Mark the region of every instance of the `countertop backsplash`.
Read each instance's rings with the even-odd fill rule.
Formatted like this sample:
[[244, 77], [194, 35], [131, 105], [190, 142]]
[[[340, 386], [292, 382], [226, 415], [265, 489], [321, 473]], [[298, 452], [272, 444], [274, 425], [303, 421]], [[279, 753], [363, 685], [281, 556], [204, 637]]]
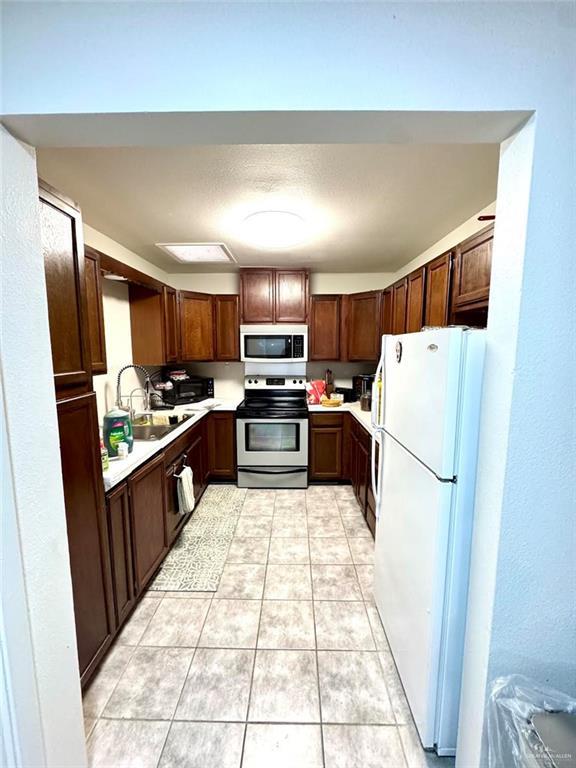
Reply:
[[324, 379], [326, 369], [330, 369], [333, 373], [335, 386], [342, 387], [352, 387], [352, 376], [362, 374], [371, 374], [375, 372], [376, 367], [376, 363], [351, 363], [334, 361], [336, 362], [312, 362], [307, 364], [307, 378], [310, 380]]

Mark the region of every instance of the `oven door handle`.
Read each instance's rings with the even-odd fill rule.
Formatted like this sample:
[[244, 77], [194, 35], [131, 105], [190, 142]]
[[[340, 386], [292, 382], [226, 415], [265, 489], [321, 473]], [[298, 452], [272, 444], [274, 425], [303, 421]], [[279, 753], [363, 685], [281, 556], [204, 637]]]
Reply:
[[239, 472], [248, 472], [254, 474], [278, 475], [289, 474], [302, 473], [306, 468], [301, 468], [281, 470], [268, 470], [252, 469], [239, 467]]

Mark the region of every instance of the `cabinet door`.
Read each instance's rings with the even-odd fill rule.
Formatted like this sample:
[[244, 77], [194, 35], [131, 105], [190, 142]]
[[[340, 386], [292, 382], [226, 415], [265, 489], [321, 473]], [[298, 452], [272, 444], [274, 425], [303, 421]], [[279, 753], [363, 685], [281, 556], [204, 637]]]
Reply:
[[406, 322], [406, 332], [419, 332], [422, 328], [424, 313], [425, 285], [425, 277], [426, 271], [424, 266], [409, 275], [407, 279], [407, 299]]
[[274, 312], [274, 296], [275, 290], [273, 270], [246, 269], [240, 271], [241, 323], [273, 323], [275, 319]]
[[348, 360], [353, 361], [377, 361], [380, 354], [380, 330], [379, 326], [381, 293], [376, 291], [349, 295], [348, 320]]
[[217, 295], [213, 296], [214, 304], [215, 346], [215, 359], [219, 361], [235, 361], [240, 359], [239, 340], [239, 299], [237, 295]]
[[121, 625], [133, 606], [135, 598], [132, 547], [130, 523], [130, 510], [128, 488], [127, 483], [123, 483], [107, 495], [108, 528], [109, 532], [112, 570], [112, 577], [117, 627]]
[[179, 335], [178, 323], [179, 325], [178, 310], [177, 293], [175, 289], [164, 286], [163, 293], [162, 299], [163, 303], [164, 335], [164, 359], [166, 363], [177, 362], [179, 357], [179, 351], [178, 347]]
[[341, 295], [316, 295], [311, 297], [310, 304], [310, 321], [309, 325], [310, 341], [310, 359], [331, 361], [340, 359], [340, 334], [341, 312]]
[[91, 393], [58, 402], [57, 409], [70, 564], [80, 672], [84, 681], [88, 679], [110, 642], [115, 626], [109, 549], [99, 444], [96, 396]]
[[358, 501], [364, 514], [366, 514], [366, 509], [367, 491], [369, 482], [370, 468], [370, 455], [369, 450], [363, 442], [359, 440], [358, 443], [357, 466], [357, 495]]
[[236, 475], [235, 419], [233, 412], [213, 412], [209, 415], [208, 428], [208, 447], [210, 474], [213, 478], [226, 479], [234, 479]]
[[401, 334], [406, 332], [407, 293], [407, 280], [404, 278], [392, 286], [393, 297], [392, 308], [392, 334]]
[[179, 511], [178, 496], [178, 479], [175, 475], [180, 472], [184, 462], [180, 459], [166, 466], [165, 471], [165, 482], [166, 500], [165, 519], [166, 535], [169, 546], [174, 540], [182, 523], [184, 522], [185, 516], [181, 515]]
[[429, 262], [426, 266], [426, 281], [425, 326], [443, 327], [448, 326], [450, 289], [450, 278], [452, 259], [452, 253], [448, 252]]
[[129, 287], [130, 314], [132, 349], [132, 363], [143, 365], [164, 365], [166, 352], [165, 343], [164, 302], [162, 290], [136, 284], [130, 282]]
[[161, 562], [167, 550], [165, 527], [165, 480], [164, 457], [161, 453], [157, 458], [146, 464], [144, 468], [134, 473], [129, 480], [133, 541], [135, 580], [138, 593], [144, 588]]
[[81, 217], [79, 211], [40, 186], [40, 216], [42, 245], [44, 260], [54, 378], [57, 397], [65, 397], [89, 391], [92, 387], [89, 337], [87, 320], [85, 266]]
[[392, 314], [393, 310], [393, 288], [388, 288], [382, 292], [381, 315], [381, 334], [391, 334], [393, 327], [393, 318]]
[[102, 289], [99, 253], [86, 245], [85, 250], [85, 275], [87, 310], [88, 329], [92, 371], [93, 374], [102, 374], [107, 372]]
[[275, 270], [275, 323], [305, 323], [307, 319], [308, 297], [308, 273], [303, 270]]
[[358, 450], [359, 444], [358, 440], [352, 428], [350, 432], [349, 451], [349, 468], [350, 480], [355, 494], [358, 498]]
[[206, 460], [206, 440], [204, 436], [204, 429], [199, 427], [195, 430], [188, 454], [187, 464], [193, 469], [194, 483], [194, 493], [197, 504], [207, 485], [208, 471], [208, 464]]
[[320, 427], [310, 429], [310, 473], [311, 479], [322, 480], [336, 480], [342, 478], [342, 453], [343, 431], [342, 427]]
[[479, 306], [488, 302], [491, 272], [493, 233], [493, 225], [489, 228], [460, 244], [456, 250], [452, 300], [454, 310], [471, 305]]
[[214, 359], [213, 320], [213, 313], [212, 296], [205, 294], [200, 294], [189, 292], [180, 292], [180, 348], [182, 361], [193, 361], [197, 360], [208, 361]]

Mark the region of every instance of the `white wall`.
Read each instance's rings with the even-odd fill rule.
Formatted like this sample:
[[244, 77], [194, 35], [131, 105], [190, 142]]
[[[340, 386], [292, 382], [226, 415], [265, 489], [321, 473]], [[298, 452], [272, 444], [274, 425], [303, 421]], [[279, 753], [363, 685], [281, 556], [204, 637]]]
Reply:
[[[312, 273], [310, 276], [310, 293], [315, 294], [350, 293], [373, 290], [379, 288], [384, 288], [392, 282], [394, 273], [387, 272], [373, 273], [359, 273], [351, 271], [347, 273]], [[350, 254], [350, 266], [353, 270], [354, 262], [354, 255]]]
[[[124, 366], [133, 362], [132, 352], [130, 314], [128, 290], [128, 284], [102, 279], [102, 286], [105, 337], [107, 364], [107, 373], [93, 376], [93, 384], [97, 398], [99, 421], [101, 423], [106, 412], [114, 407], [116, 398], [116, 383], [118, 371]], [[128, 396], [133, 389], [142, 386], [143, 377], [134, 370], [130, 369], [122, 374], [122, 397]], [[140, 407], [143, 401], [136, 392], [133, 399], [135, 407]]]
[[398, 270], [393, 276], [390, 282], [394, 282], [400, 279], [414, 270], [424, 265], [429, 261], [436, 257], [444, 253], [478, 232], [487, 226], [489, 222], [482, 222], [478, 221], [478, 217], [482, 215], [491, 215], [495, 214], [496, 208], [496, 201], [495, 201], [471, 217]]
[[[505, 233], [518, 250], [514, 262], [523, 277], [497, 289], [500, 299], [491, 306], [476, 519], [490, 519], [501, 529], [483, 551], [486, 593], [494, 586], [496, 599], [482, 636], [487, 660], [465, 697], [475, 703], [477, 719], [464, 719], [465, 738], [457, 760], [462, 767], [486, 764], [482, 718], [486, 676], [507, 671], [526, 672], [576, 695], [576, 671], [572, 646], [576, 628], [572, 592], [566, 586], [574, 576], [574, 557], [567, 558], [566, 547], [574, 533], [574, 356], [574, 233], [573, 112], [569, 101], [575, 87], [573, 60], [574, 6], [568, 3], [497, 3], [450, 3], [150, 3], [87, 3], [14, 3], [5, 9], [4, 110], [11, 114], [258, 110], [534, 110], [534, 156], [527, 219], [526, 248], [522, 249], [522, 226], [514, 228], [513, 209], [499, 211], [494, 250], [494, 273], [505, 276]], [[491, 415], [505, 409], [513, 392], [508, 425], [493, 433]], [[493, 488], [488, 468], [495, 464], [505, 469], [502, 487]], [[500, 182], [510, 188], [515, 178], [514, 167], [503, 165]], [[511, 343], [502, 338], [511, 319], [518, 329]], [[502, 370], [495, 363], [501, 353], [507, 360]], [[218, 40], [218, 56], [213, 55], [214, 40]]]
[[[30, 663], [34, 670], [36, 690], [31, 692], [25, 712], [18, 712], [18, 699], [24, 695], [22, 678], [12, 677], [21, 683], [15, 691], [17, 723], [25, 722], [19, 733], [23, 739], [21, 757], [32, 762], [23, 764], [81, 768], [86, 762], [67, 538], [43, 261], [40, 239], [37, 175], [34, 151], [16, 141], [2, 127], [1, 132], [2, 174], [2, 271], [1, 294], [2, 317], [0, 359], [7, 441], [1, 449], [8, 454], [12, 478], [3, 475], [3, 495], [11, 500], [5, 514], [17, 516], [6, 528], [17, 525], [25, 593], [21, 606], [21, 630], [26, 632], [16, 646], [6, 648], [9, 665], [17, 659], [20, 666]], [[4, 571], [2, 590], [18, 589], [18, 574]], [[34, 733], [34, 723], [38, 715], [41, 733]], [[12, 551], [9, 562], [15, 564], [19, 558]]]
[[[84, 223], [83, 226], [85, 243], [101, 251], [107, 255], [143, 272], [156, 279], [171, 285], [169, 275], [159, 268], [144, 259], [137, 254], [106, 235]], [[61, 190], [65, 194], [67, 190]], [[81, 201], [79, 201], [81, 208]]]

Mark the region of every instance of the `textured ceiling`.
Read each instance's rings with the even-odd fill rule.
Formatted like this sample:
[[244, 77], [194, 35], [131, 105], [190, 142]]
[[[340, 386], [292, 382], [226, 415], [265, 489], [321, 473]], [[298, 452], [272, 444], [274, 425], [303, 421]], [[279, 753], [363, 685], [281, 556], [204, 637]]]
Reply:
[[[80, 203], [85, 222], [168, 272], [210, 272], [236, 269], [234, 265], [187, 266], [173, 260], [153, 244], [157, 242], [225, 242], [241, 266], [307, 266], [316, 271], [363, 272], [394, 271], [495, 199], [498, 162], [498, 145], [304, 144], [298, 145], [219, 145], [158, 148], [38, 149], [39, 176]], [[241, 222], [248, 214], [261, 210], [288, 210], [302, 215], [314, 234], [309, 242], [292, 250], [265, 252], [246, 246], [240, 239]]]

